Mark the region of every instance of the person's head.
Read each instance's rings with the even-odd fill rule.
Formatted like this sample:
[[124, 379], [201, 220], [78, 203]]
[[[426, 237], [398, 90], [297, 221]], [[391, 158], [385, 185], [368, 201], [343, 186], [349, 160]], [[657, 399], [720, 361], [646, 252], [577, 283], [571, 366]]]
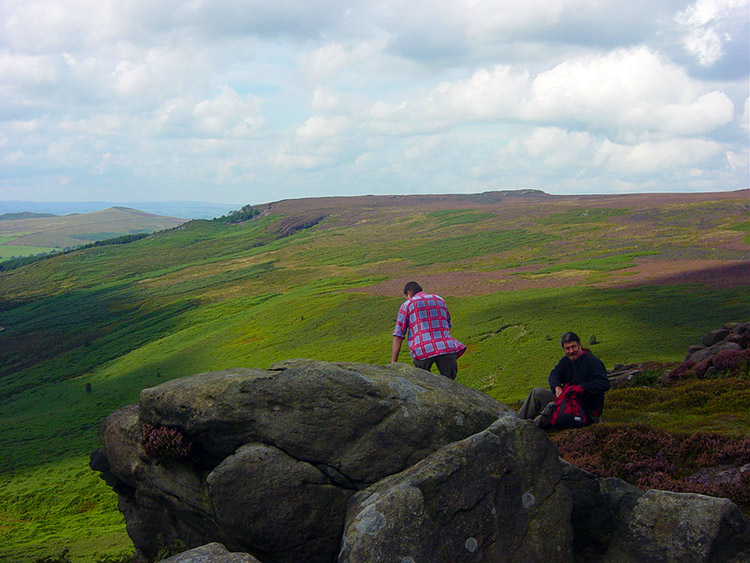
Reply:
[[561, 337], [561, 345], [567, 357], [572, 361], [578, 359], [583, 354], [583, 350], [580, 339], [574, 332], [566, 332]]
[[404, 295], [408, 298], [412, 297], [418, 293], [423, 291], [422, 287], [415, 281], [409, 281], [404, 287], [403, 291]]

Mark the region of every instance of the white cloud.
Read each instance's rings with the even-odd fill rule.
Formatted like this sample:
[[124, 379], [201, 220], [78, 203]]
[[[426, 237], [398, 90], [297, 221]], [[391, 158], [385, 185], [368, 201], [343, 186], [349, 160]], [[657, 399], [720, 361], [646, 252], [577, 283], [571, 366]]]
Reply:
[[682, 68], [665, 61], [652, 51], [641, 48], [573, 58], [532, 77], [527, 70], [500, 65], [490, 69], [478, 69], [467, 79], [442, 83], [424, 98], [392, 104], [381, 101], [373, 104], [369, 112], [371, 130], [378, 132], [403, 135], [445, 129], [467, 122], [513, 120], [601, 131], [616, 138], [635, 138], [646, 135], [691, 135], [707, 133], [732, 121], [734, 105], [724, 93], [717, 91], [704, 92], [706, 86], [688, 76]]
[[203, 199], [207, 186], [212, 198], [245, 203], [269, 198], [329, 194], [501, 189], [529, 186], [551, 190], [631, 190], [734, 189], [747, 186], [748, 110], [747, 0], [649, 1], [591, 0], [412, 0], [380, 1], [290, 0], [279, 3], [209, 1], [5, 0], [0, 5], [0, 199], [26, 189], [29, 198], [157, 199]]
[[684, 70], [664, 60], [650, 49], [636, 48], [587, 57], [577, 57], [537, 76], [533, 83], [531, 97], [524, 112], [526, 117], [560, 122], [571, 121], [584, 127], [602, 130], [616, 136], [657, 132], [668, 134], [691, 134], [707, 132], [731, 121], [732, 104], [728, 97], [720, 92], [703, 93], [704, 86], [689, 77]]
[[745, 98], [743, 111], [740, 117], [740, 122], [739, 124], [740, 128], [747, 132], [750, 131], [750, 97]]
[[548, 168], [564, 168], [569, 169], [576, 166], [582, 166], [590, 157], [591, 148], [594, 141], [587, 132], [571, 132], [555, 127], [536, 128], [532, 134], [523, 140], [523, 144], [529, 156], [543, 158], [544, 166]]
[[242, 96], [226, 84], [219, 87], [219, 93], [212, 98], [196, 101], [190, 98], [172, 98], [164, 102], [157, 113], [156, 120], [160, 131], [168, 135], [181, 137], [214, 138], [245, 136], [261, 133], [265, 126], [265, 120], [261, 114], [261, 100], [255, 96], [249, 95]]
[[383, 48], [383, 42], [359, 42], [352, 45], [340, 43], [329, 43], [311, 52], [303, 52], [300, 58], [301, 66], [304, 70], [309, 81], [316, 84], [336, 76], [369, 59], [379, 56]]
[[725, 53], [725, 44], [734, 39], [733, 35], [737, 22], [741, 23], [743, 18], [746, 26], [750, 4], [747, 0], [698, 0], [683, 11], [677, 14], [675, 18], [677, 22], [686, 28], [686, 34], [683, 40], [685, 48], [691, 55], [695, 56], [702, 65], [709, 66], [717, 62]]
[[296, 131], [297, 138], [305, 142], [311, 143], [315, 143], [339, 136], [347, 132], [351, 125], [350, 120], [343, 116], [328, 117], [318, 116], [312, 116]]
[[600, 148], [596, 157], [598, 164], [611, 171], [631, 177], [667, 171], [673, 169], [695, 168], [721, 154], [721, 147], [717, 142], [698, 139], [675, 139], [669, 141], [640, 143], [636, 145], [624, 145], [605, 141]]

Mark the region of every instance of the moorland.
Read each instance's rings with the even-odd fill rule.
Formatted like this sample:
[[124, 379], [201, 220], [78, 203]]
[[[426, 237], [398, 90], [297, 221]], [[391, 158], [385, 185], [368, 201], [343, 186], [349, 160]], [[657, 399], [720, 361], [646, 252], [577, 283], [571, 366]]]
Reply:
[[167, 229], [184, 223], [185, 219], [155, 215], [134, 209], [118, 206], [89, 213], [76, 213], [64, 215], [25, 212], [0, 214], [0, 260], [6, 260], [12, 257], [20, 257], [72, 248], [115, 237], [147, 233]]
[[[0, 274], [0, 560], [31, 561], [69, 549], [71, 561], [87, 561], [132, 551], [113, 494], [88, 467], [88, 454], [98, 446], [97, 429], [103, 419], [119, 407], [137, 402], [140, 390], [176, 377], [238, 366], [266, 368], [282, 359], [299, 358], [384, 364], [389, 361], [391, 333], [404, 282], [414, 279], [447, 299], [454, 322], [453, 334], [469, 348], [459, 362], [459, 382], [514, 405], [535, 385], [545, 385], [548, 370], [560, 356], [558, 334], [574, 329], [609, 368], [615, 363], [648, 362], [664, 367], [680, 364], [688, 347], [725, 322], [750, 320], [747, 292], [750, 280], [750, 190], [736, 192], [599, 196], [553, 196], [537, 191], [494, 192], [467, 195], [377, 196], [288, 200], [255, 206], [256, 216], [191, 221], [128, 243], [82, 248]], [[708, 395], [729, 388], [736, 399], [711, 406], [673, 400], [688, 395], [678, 387], [622, 390], [610, 391], [602, 429], [632, 424], [666, 433], [705, 431], [742, 440], [750, 439], [750, 386], [746, 375], [718, 381], [686, 381], [684, 385], [708, 385]]]

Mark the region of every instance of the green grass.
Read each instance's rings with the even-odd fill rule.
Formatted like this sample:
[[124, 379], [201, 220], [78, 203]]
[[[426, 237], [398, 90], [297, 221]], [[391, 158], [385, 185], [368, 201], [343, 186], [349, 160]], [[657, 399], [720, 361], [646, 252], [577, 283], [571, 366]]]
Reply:
[[594, 223], [604, 221], [612, 217], [617, 217], [629, 213], [627, 209], [611, 208], [576, 208], [552, 214], [546, 217], [536, 220], [543, 225], [563, 225], [567, 226], [572, 225], [574, 226], [583, 223]]
[[36, 558], [58, 553], [67, 548], [73, 561], [132, 552], [132, 545], [124, 529], [124, 519], [116, 509], [116, 497], [100, 478], [88, 466], [88, 456], [75, 456], [30, 469], [0, 474], [0, 529], [3, 539], [0, 549], [0, 560], [9, 563], [32, 561]]
[[570, 270], [576, 270], [606, 272], [616, 271], [622, 269], [633, 268], [636, 264], [635, 259], [639, 257], [657, 255], [657, 251], [644, 251], [640, 252], [629, 253], [577, 261], [560, 263], [531, 273], [532, 274], [546, 274]]
[[0, 242], [0, 261], [8, 260], [14, 257], [22, 257], [53, 252], [56, 248], [49, 247], [27, 246], [2, 244]]
[[[401, 297], [376, 286], [428, 279], [447, 300], [454, 320], [454, 335], [469, 347], [459, 362], [459, 382], [481, 390], [508, 404], [521, 400], [532, 386], [544, 385], [550, 368], [560, 356], [559, 333], [574, 329], [586, 345], [594, 334], [598, 339], [592, 350], [608, 365], [643, 361], [680, 362], [688, 346], [725, 322], [750, 320], [746, 288], [711, 289], [697, 285], [600, 288], [593, 276], [560, 288], [535, 287], [532, 279], [524, 290], [475, 291], [472, 285], [507, 268], [537, 263], [545, 277], [569, 269], [591, 270], [597, 274], [637, 267], [636, 257], [658, 253], [659, 258], [720, 254], [731, 249], [703, 236], [717, 225], [736, 224], [742, 216], [741, 203], [710, 207], [718, 216], [693, 233], [685, 226], [694, 204], [667, 209], [619, 210], [530, 202], [526, 211], [506, 205], [455, 210], [361, 209], [354, 207], [335, 213], [317, 226], [280, 239], [274, 228], [283, 215], [273, 214], [238, 226], [199, 220], [128, 244], [85, 249], [0, 273], [0, 507], [0, 544], [0, 559], [56, 554], [69, 547], [74, 561], [93, 561], [96, 553], [115, 553], [128, 546], [113, 495], [86, 466], [87, 454], [98, 446], [97, 427], [110, 412], [137, 401], [140, 390], [176, 377], [237, 366], [265, 368], [283, 359], [300, 358], [385, 364], [390, 360], [391, 332]], [[649, 409], [643, 416], [664, 427], [703, 421], [724, 433], [747, 427], [747, 417], [687, 409], [680, 419], [678, 405], [672, 410]], [[459, 283], [464, 272], [468, 281], [454, 293], [440, 290], [441, 277], [450, 274]], [[623, 401], [621, 407], [614, 399], [608, 416], [626, 418], [638, 414]], [[620, 236], [636, 217], [644, 222], [635, 238]], [[576, 227], [575, 241], [560, 238], [559, 231]], [[409, 362], [406, 349], [400, 359]]]
[[726, 435], [742, 437], [750, 437], [750, 379], [723, 379], [697, 380], [693, 379], [680, 382], [668, 388], [634, 387], [619, 389], [608, 394], [605, 421], [613, 423], [639, 423], [648, 424], [672, 432], [683, 432], [688, 429], [716, 432]]
[[493, 213], [468, 210], [440, 210], [428, 212], [426, 215], [427, 223], [435, 226], [435, 228], [442, 228], [456, 225], [476, 223], [493, 217]]
[[430, 241], [426, 243], [412, 246], [400, 251], [396, 255], [404, 259], [412, 261], [416, 266], [424, 266], [441, 263], [449, 263], [492, 253], [499, 253], [514, 249], [536, 247], [557, 239], [555, 235], [530, 231], [522, 229], [512, 229], [514, 230], [482, 231], [471, 234]]
[[531, 387], [545, 385], [548, 372], [561, 355], [558, 339], [561, 333], [574, 330], [587, 348], [593, 334], [599, 343], [590, 347], [610, 369], [614, 363], [629, 363], [649, 360], [664, 363], [681, 361], [687, 348], [703, 335], [730, 320], [750, 318], [750, 309], [743, 295], [743, 289], [709, 291], [693, 286], [646, 286], [632, 289], [597, 289], [584, 287], [497, 293], [490, 296], [466, 298], [451, 301], [456, 337], [470, 347], [461, 360], [459, 382], [477, 388], [504, 402], [513, 402], [523, 398]]

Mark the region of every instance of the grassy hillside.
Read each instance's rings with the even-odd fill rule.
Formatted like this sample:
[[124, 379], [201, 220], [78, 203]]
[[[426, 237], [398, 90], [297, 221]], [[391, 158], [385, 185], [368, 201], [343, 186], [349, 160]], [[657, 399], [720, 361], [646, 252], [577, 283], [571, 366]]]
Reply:
[[[680, 362], [688, 346], [724, 322], [750, 320], [747, 224], [749, 191], [733, 193], [555, 197], [540, 193], [338, 198], [286, 201], [260, 206], [261, 216], [238, 225], [197, 220], [128, 244], [83, 249], [0, 274], [0, 537], [0, 558], [19, 561], [69, 548], [76, 562], [129, 547], [114, 497], [86, 466], [88, 453], [97, 446], [97, 425], [113, 410], [136, 401], [140, 390], [174, 377], [237, 366], [264, 368], [279, 360], [295, 357], [383, 364], [389, 361], [391, 333], [404, 282], [414, 279], [447, 299], [454, 320], [454, 335], [469, 346], [459, 363], [459, 381], [509, 403], [522, 399], [531, 386], [544, 384], [551, 365], [560, 355], [558, 336], [566, 330], [576, 330], [607, 365], [639, 361]], [[735, 431], [749, 421], [739, 416], [716, 429]]]
[[122, 207], [113, 207], [102, 211], [61, 216], [17, 213], [0, 215], [0, 260], [31, 255], [78, 246], [101, 240], [131, 234], [148, 233], [174, 227], [186, 222], [182, 219], [154, 215], [133, 209]]

